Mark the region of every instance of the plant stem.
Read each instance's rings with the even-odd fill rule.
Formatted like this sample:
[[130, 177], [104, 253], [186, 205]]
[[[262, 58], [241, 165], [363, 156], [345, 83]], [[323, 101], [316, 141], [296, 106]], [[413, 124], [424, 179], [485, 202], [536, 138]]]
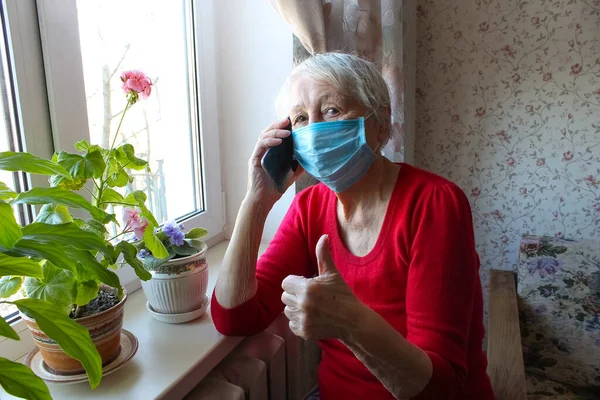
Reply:
[[122, 114], [112, 143], [110, 148], [109, 153], [111, 152], [114, 147], [115, 144], [123, 121], [127, 111], [129, 108], [131, 104], [131, 100], [128, 100], [128, 101]]
[[90, 190], [85, 186], [82, 187], [86, 190], [86, 191], [90, 193], [93, 198], [96, 199], [96, 197], [92, 191]]
[[138, 205], [136, 204], [128, 203], [118, 202], [110, 201], [106, 201], [104, 202], [100, 202], [99, 205], [104, 204], [113, 204], [118, 205], [131, 206], [129, 207], [133, 206], [134, 207]]
[[107, 240], [109, 242], [110, 242], [115, 239], [127, 233], [131, 233], [133, 231], [131, 230], [123, 230], [122, 232], [114, 236]]

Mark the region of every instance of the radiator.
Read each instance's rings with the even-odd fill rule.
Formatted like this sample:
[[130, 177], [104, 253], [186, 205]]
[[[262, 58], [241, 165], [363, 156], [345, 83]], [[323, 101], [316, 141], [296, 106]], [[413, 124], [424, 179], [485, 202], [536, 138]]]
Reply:
[[316, 343], [298, 338], [290, 331], [287, 318], [282, 315], [264, 332], [246, 339], [211, 372], [196, 388], [184, 398], [188, 400], [303, 400], [316, 384], [316, 374], [321, 352]]

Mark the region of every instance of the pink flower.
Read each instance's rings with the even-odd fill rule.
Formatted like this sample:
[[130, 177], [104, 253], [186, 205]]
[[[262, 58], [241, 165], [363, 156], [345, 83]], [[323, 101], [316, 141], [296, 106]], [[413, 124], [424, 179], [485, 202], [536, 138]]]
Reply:
[[570, 112], [568, 115], [568, 119], [572, 119], [573, 117], [573, 116]]
[[508, 243], [509, 241], [509, 240], [508, 236], [504, 235], [502, 239], [503, 244], [504, 243]]
[[476, 187], [472, 189], [471, 193], [473, 197], [477, 197], [480, 196], [481, 192], [479, 187]]
[[123, 221], [125, 225], [125, 230], [133, 229], [135, 235], [137, 239], [142, 239], [145, 229], [149, 225], [146, 219], [141, 216], [141, 210], [137, 207], [133, 208], [123, 208]]
[[558, 213], [559, 212], [555, 211], [554, 210], [553, 215], [555, 218], [558, 218]]
[[561, 134], [564, 136], [566, 136], [567, 132], [566, 128], [562, 128], [561, 130]]
[[485, 115], [486, 111], [484, 107], [478, 107], [476, 110], [476, 115], [479, 117], [481, 117]]
[[138, 95], [145, 99], [149, 97], [151, 93], [152, 82], [150, 78], [142, 72], [135, 70], [130, 71], [125, 71], [121, 74], [122, 88], [128, 94], [134, 91]]
[[518, 83], [520, 80], [520, 75], [516, 73], [512, 76], [513, 81], [516, 83]]
[[514, 58], [514, 52], [510, 45], [505, 45], [505, 46], [501, 48], [501, 49], [506, 57], [510, 57]]
[[544, 73], [543, 78], [544, 81], [547, 82], [552, 80], [552, 73], [548, 72], [546, 73]]
[[459, 39], [462, 37], [462, 32], [460, 31], [456, 31], [454, 34], [454, 39], [458, 40]]
[[592, 93], [595, 95], [600, 96], [600, 88], [596, 90]]
[[536, 162], [536, 165], [539, 166], [544, 166], [545, 164], [545, 159], [543, 158], [538, 158]]
[[482, 32], [486, 32], [489, 28], [489, 23], [486, 21], [479, 23], [479, 31]]
[[540, 21], [539, 17], [533, 17], [531, 20], [531, 22], [535, 25], [539, 25]]
[[526, 111], [530, 113], [534, 112], [534, 108], [533, 105], [527, 105], [526, 107]]
[[579, 30], [581, 30], [581, 26], [578, 22], [576, 25], [576, 29]]
[[503, 221], [504, 219], [504, 215], [498, 210], [496, 210], [489, 214], [491, 215], [497, 219]]
[[582, 66], [579, 64], [575, 64], [571, 66], [571, 70], [570, 75], [578, 75], [582, 70]]
[[589, 185], [593, 186], [597, 186], [598, 184], [598, 183], [595, 177], [591, 175], [588, 176], [583, 178], [584, 181]]
[[506, 162], [509, 166], [513, 166], [515, 163], [515, 161], [513, 157], [509, 157], [506, 161]]
[[520, 189], [520, 194], [525, 195], [526, 195], [528, 191], [527, 188], [523, 187], [521, 188]]
[[556, 234], [555, 232], [555, 237], [559, 238], [563, 237], [563, 233], [561, 232], [557, 232]]
[[572, 160], [573, 156], [574, 156], [572, 152], [570, 151], [568, 151], [563, 154], [563, 158], [565, 161], [569, 161]]
[[504, 130], [503, 130], [496, 132], [496, 134], [495, 135], [501, 139], [503, 141], [510, 143], [510, 136], [506, 134], [506, 131]]
[[595, 203], [593, 206], [593, 208], [596, 210], [594, 211], [600, 212], [600, 201], [599, 203]]
[[451, 122], [455, 122], [454, 123], [459, 121], [459, 115], [455, 115], [457, 114], [453, 115], [452, 114], [451, 121]]

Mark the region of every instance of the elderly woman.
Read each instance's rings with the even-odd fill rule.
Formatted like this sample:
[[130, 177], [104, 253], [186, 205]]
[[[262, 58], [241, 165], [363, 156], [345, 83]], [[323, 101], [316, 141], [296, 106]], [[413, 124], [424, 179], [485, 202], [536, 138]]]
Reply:
[[291, 133], [284, 129], [288, 120], [277, 121], [262, 133], [249, 162], [249, 182], [212, 300], [212, 316], [217, 329], [225, 335], [252, 335], [265, 329], [283, 310], [293, 332], [302, 338], [319, 340], [323, 356], [319, 371], [320, 399], [455, 399], [482, 400], [493, 399], [482, 346], [484, 335], [482, 297], [469, 203], [462, 191], [448, 180], [405, 164], [393, 164], [379, 153], [390, 136], [390, 102], [387, 87], [376, 65], [352, 55], [328, 53], [312, 57], [295, 68], [284, 85], [279, 102], [293, 124], [294, 155], [301, 165], [294, 178], [305, 170], [322, 182], [297, 194], [266, 254], [256, 260], [266, 217], [280, 195], [261, 166], [261, 158], [270, 147], [277, 146]]

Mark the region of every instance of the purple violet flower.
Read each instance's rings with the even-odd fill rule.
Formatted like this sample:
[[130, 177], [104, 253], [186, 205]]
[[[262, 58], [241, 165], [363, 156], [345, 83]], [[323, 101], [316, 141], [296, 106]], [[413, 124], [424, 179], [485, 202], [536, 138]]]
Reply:
[[182, 246], [184, 242], [185, 235], [181, 230], [180, 225], [173, 220], [172, 220], [165, 223], [162, 230], [166, 234], [169, 239], [170, 243], [177, 246]]

